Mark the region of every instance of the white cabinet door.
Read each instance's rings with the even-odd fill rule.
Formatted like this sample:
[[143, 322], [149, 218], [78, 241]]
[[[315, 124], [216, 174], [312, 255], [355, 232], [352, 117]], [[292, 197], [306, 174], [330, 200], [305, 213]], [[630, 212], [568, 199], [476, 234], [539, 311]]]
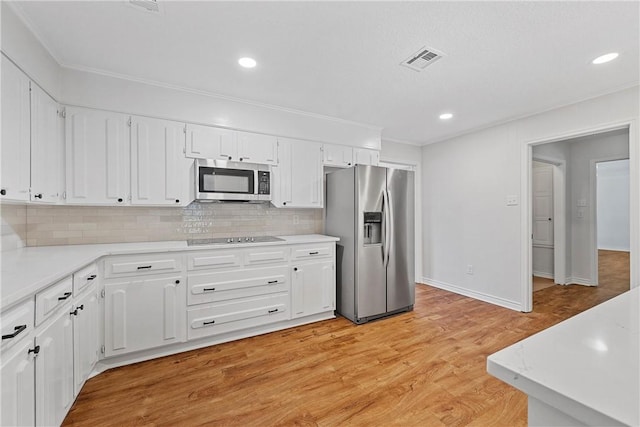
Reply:
[[6, 58], [2, 55], [1, 62], [2, 71], [0, 89], [2, 113], [0, 156], [0, 200], [29, 201], [30, 176], [30, 103], [29, 88], [30, 82], [27, 76], [16, 67]]
[[66, 183], [67, 203], [91, 205], [120, 205], [126, 203], [129, 196], [130, 184], [129, 139], [128, 115], [84, 108], [67, 107], [65, 128], [66, 150]]
[[296, 318], [310, 315], [335, 309], [335, 270], [333, 261], [326, 261], [317, 263], [301, 264], [293, 267], [292, 276], [292, 317]]
[[250, 133], [248, 132], [237, 132], [238, 152], [239, 160], [244, 162], [275, 165], [277, 164], [277, 137], [268, 135]]
[[73, 332], [71, 314], [71, 304], [67, 304], [66, 308], [62, 309], [57, 318], [46, 321], [49, 325], [36, 336], [36, 345], [40, 347], [36, 362], [36, 425], [60, 425], [64, 419], [74, 400], [73, 372]]
[[118, 355], [184, 341], [186, 334], [186, 287], [180, 275], [161, 278], [149, 278], [141, 280], [132, 280], [109, 284], [105, 284], [105, 357]]
[[230, 130], [207, 126], [187, 124], [187, 135], [185, 155], [190, 158], [215, 159], [238, 161], [238, 152], [235, 132]]
[[379, 162], [379, 151], [375, 150], [368, 149], [362, 148], [353, 148], [355, 164], [370, 165], [377, 166]]
[[320, 143], [287, 139], [278, 139], [278, 152], [279, 162], [278, 167], [274, 169], [274, 199], [273, 204], [278, 207], [315, 208], [323, 208], [323, 187], [322, 152]]
[[3, 352], [0, 370], [1, 391], [0, 402], [0, 426], [35, 426], [35, 384], [34, 353], [28, 351], [33, 349], [33, 339], [26, 339], [10, 352]]
[[191, 202], [189, 198], [189, 189], [194, 177], [190, 175], [190, 168], [194, 161], [184, 158], [183, 148], [185, 143], [184, 123], [140, 117], [132, 117], [131, 128], [131, 174], [132, 196], [131, 203], [137, 205], [186, 205]]
[[63, 150], [60, 139], [60, 130], [59, 107], [57, 103], [39, 87], [32, 83], [31, 88], [31, 201], [38, 202], [54, 203], [58, 202], [61, 191], [61, 154]]
[[353, 147], [329, 144], [323, 144], [323, 162], [325, 166], [342, 167], [349, 167], [353, 165]]
[[74, 393], [77, 395], [92, 371], [98, 359], [100, 343], [99, 336], [99, 302], [97, 286], [93, 285], [91, 289], [81, 298], [74, 305], [73, 327], [74, 373]]

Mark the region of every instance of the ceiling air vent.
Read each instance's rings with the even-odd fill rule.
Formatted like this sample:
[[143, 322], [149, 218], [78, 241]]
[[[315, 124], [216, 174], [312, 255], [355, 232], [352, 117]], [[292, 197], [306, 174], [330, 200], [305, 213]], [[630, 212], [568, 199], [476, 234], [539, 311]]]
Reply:
[[159, 8], [158, 1], [156, 0], [130, 0], [130, 4], [134, 6], [143, 8], [150, 12], [159, 12]]
[[424, 70], [428, 66], [432, 64], [442, 58], [444, 54], [434, 49], [425, 46], [412, 55], [404, 61], [399, 64], [406, 67], [418, 72]]

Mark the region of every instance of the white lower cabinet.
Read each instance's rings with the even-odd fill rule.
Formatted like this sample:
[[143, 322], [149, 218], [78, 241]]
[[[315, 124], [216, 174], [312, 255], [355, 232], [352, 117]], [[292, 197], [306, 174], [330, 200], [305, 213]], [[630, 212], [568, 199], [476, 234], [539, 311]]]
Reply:
[[99, 317], [100, 311], [98, 291], [96, 284], [89, 289], [87, 293], [76, 301], [72, 310], [73, 316], [73, 336], [74, 370], [74, 392], [77, 395], [92, 371], [97, 362], [100, 348], [99, 331]]
[[0, 404], [0, 426], [35, 426], [35, 390], [34, 349], [32, 337], [25, 338], [10, 351], [3, 352], [0, 368], [1, 389]]
[[292, 317], [296, 318], [310, 315], [335, 309], [335, 273], [334, 260], [320, 262], [297, 264], [292, 268], [292, 283], [291, 287], [292, 303]]
[[186, 296], [184, 280], [180, 274], [171, 276], [138, 278], [110, 283], [105, 283], [105, 318], [104, 333], [105, 357], [114, 356], [185, 341], [186, 332], [185, 317], [186, 303]]
[[64, 419], [74, 400], [73, 372], [73, 332], [72, 321], [70, 313], [72, 305], [69, 303], [64, 306], [42, 329], [36, 336], [35, 340], [37, 349], [35, 382], [36, 388], [36, 425], [60, 425]]

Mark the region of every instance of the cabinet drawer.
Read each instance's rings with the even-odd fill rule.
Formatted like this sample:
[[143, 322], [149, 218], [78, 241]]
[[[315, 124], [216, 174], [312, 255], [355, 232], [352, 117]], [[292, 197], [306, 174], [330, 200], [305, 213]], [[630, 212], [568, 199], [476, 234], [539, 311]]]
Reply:
[[36, 313], [35, 322], [37, 326], [48, 316], [54, 312], [57, 308], [68, 302], [72, 295], [72, 277], [70, 276], [36, 294]]
[[287, 261], [288, 257], [287, 250], [284, 248], [273, 248], [265, 247], [263, 248], [258, 248], [246, 250], [245, 255], [245, 265], [257, 265], [269, 263], [275, 263]]
[[89, 285], [97, 282], [97, 277], [98, 271], [96, 263], [91, 265], [87, 266], [73, 274], [73, 291], [75, 296], [77, 296]]
[[193, 339], [225, 333], [290, 319], [289, 298], [289, 293], [282, 293], [230, 302], [202, 308], [193, 308], [188, 310], [188, 339]]
[[288, 291], [289, 285], [288, 277], [289, 273], [288, 266], [284, 266], [255, 269], [247, 269], [212, 273], [194, 274], [188, 275], [188, 305], [222, 301], [238, 298], [248, 297]]
[[136, 255], [134, 256], [122, 256], [109, 258], [105, 260], [105, 278], [135, 276], [147, 274], [168, 273], [177, 272], [181, 271], [182, 267], [181, 258], [171, 255]]
[[11, 308], [0, 315], [0, 327], [2, 334], [1, 349], [3, 351], [11, 347], [25, 337], [29, 336], [33, 329], [34, 325], [34, 300], [32, 298]]
[[292, 259], [305, 259], [327, 257], [333, 256], [335, 244], [331, 243], [332, 244], [319, 244], [311, 245], [299, 246], [292, 248]]
[[187, 269], [190, 270], [224, 268], [237, 267], [241, 265], [242, 257], [242, 252], [238, 250], [222, 250], [213, 252], [197, 253], [188, 255], [187, 264]]

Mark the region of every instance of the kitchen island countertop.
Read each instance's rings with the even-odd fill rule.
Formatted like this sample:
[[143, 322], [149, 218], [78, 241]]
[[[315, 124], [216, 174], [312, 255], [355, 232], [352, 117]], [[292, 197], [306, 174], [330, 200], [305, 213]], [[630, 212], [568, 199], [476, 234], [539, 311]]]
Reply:
[[529, 425], [561, 425], [555, 420], [564, 420], [574, 425], [640, 425], [640, 288], [635, 288], [627, 292], [495, 353], [487, 358], [487, 369], [489, 373], [529, 395]]

